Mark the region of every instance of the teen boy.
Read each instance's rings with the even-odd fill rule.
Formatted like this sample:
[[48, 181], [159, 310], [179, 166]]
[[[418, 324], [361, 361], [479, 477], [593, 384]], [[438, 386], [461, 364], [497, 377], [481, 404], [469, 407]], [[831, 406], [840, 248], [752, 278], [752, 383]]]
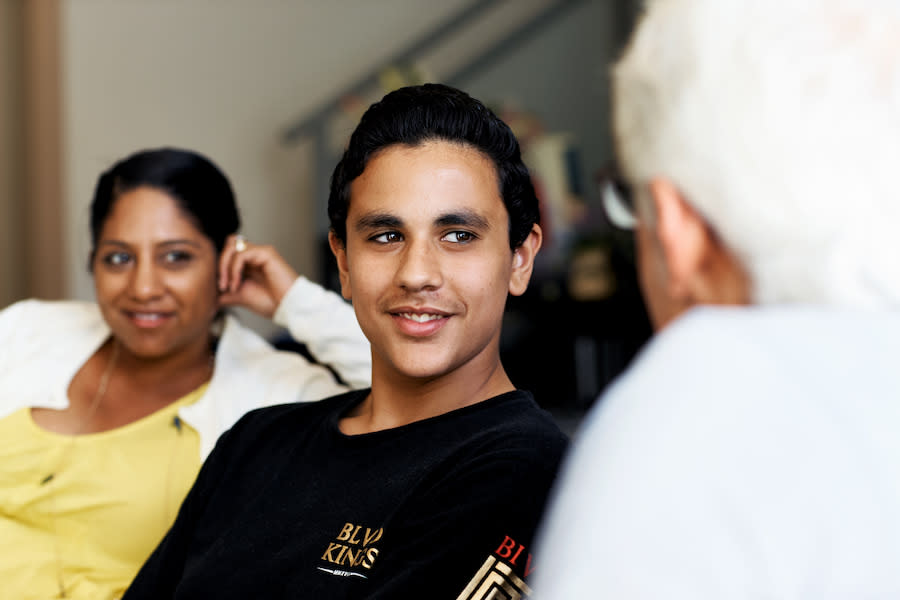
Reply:
[[505, 597], [525, 597], [530, 591], [524, 579], [532, 569], [530, 542], [566, 443], [563, 435], [527, 392], [515, 390], [499, 359], [500, 330], [506, 297], [524, 293], [541, 243], [537, 201], [516, 140], [509, 128], [483, 105], [462, 92], [442, 85], [426, 85], [394, 91], [366, 111], [333, 175], [329, 206], [331, 247], [337, 259], [344, 297], [352, 301], [359, 323], [372, 345], [372, 389], [337, 396], [314, 404], [285, 405], [251, 412], [221, 439], [184, 504], [174, 526], [134, 581], [125, 599], [152, 598], [488, 598], [500, 589]]

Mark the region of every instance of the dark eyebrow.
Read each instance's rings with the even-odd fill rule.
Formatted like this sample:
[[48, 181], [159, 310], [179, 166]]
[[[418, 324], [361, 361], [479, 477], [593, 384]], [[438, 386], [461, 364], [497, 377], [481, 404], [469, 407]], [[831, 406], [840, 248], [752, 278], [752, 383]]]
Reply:
[[186, 245], [200, 248], [203, 245], [191, 239], [175, 239], [173, 240], [167, 240], [160, 243], [159, 242], [159, 246], [163, 246]]
[[361, 232], [366, 230], [387, 228], [391, 229], [400, 228], [403, 224], [402, 220], [395, 216], [384, 213], [373, 213], [362, 216], [356, 223], [355, 226], [356, 231]]
[[[175, 239], [173, 240], [166, 240], [157, 244], [160, 246], [165, 246], [186, 245], [198, 248], [202, 248], [202, 245], [195, 241], [188, 239]], [[97, 246], [109, 245], [128, 249], [132, 246], [125, 242], [118, 240], [101, 240]]]
[[129, 247], [129, 245], [123, 242], [116, 240], [98, 240], [98, 246], [107, 245], [122, 247]]
[[[463, 226], [484, 231], [490, 229], [490, 225], [487, 219], [472, 210], [461, 210], [461, 211], [446, 213], [435, 219], [434, 224], [439, 227], [456, 226]], [[385, 213], [372, 213], [360, 217], [355, 224], [355, 229], [360, 232], [375, 229], [400, 229], [404, 224], [403, 220], [393, 215]]]
[[449, 213], [440, 216], [435, 222], [438, 227], [451, 226], [464, 226], [480, 230], [486, 230], [490, 229], [490, 225], [487, 219], [474, 211], [466, 210]]

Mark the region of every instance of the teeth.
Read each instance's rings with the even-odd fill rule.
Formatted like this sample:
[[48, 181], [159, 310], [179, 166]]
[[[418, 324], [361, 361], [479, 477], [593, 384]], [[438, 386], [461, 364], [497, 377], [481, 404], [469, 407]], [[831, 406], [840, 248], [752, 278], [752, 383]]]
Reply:
[[430, 314], [406, 313], [401, 313], [402, 317], [421, 323], [430, 321], [442, 318], [442, 315]]
[[158, 313], [134, 313], [135, 318], [143, 320], [157, 320], [163, 317]]

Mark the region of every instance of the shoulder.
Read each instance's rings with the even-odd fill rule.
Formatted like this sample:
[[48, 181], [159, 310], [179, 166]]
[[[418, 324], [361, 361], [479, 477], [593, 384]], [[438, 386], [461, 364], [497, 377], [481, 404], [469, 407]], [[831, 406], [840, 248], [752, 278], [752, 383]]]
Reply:
[[332, 425], [345, 407], [354, 401], [352, 395], [365, 392], [358, 390], [312, 403], [285, 403], [258, 408], [245, 413], [216, 439], [211, 447], [205, 462], [205, 469], [217, 473], [217, 478], [229, 481], [228, 485], [254, 480], [285, 469], [294, 469], [290, 462], [297, 451], [302, 447], [319, 446], [329, 437]]
[[[755, 389], [768, 379], [762, 373], [778, 367], [772, 363], [771, 338], [766, 339], [765, 327], [741, 309], [704, 309], [694, 310], [672, 323], [650, 341], [627, 370], [603, 394], [582, 425], [579, 438], [587, 431], [604, 445], [615, 440], [623, 442], [636, 435], [649, 440], [654, 447], [683, 432], [698, 442], [705, 423], [711, 426], [710, 433], [721, 430], [723, 423], [711, 424], [721, 417], [727, 423], [729, 410], [758, 393]], [[748, 371], [756, 376], [747, 377]]]
[[344, 408], [349, 406], [358, 401], [368, 393], [369, 389], [364, 390], [355, 390], [332, 396], [316, 402], [292, 402], [259, 408], [249, 411], [236, 423], [235, 427], [261, 429], [275, 426], [289, 428], [298, 421], [305, 421], [312, 417], [319, 416], [332, 416], [342, 412]]
[[437, 423], [430, 435], [437, 445], [444, 445], [445, 468], [441, 470], [449, 482], [460, 478], [473, 486], [505, 487], [509, 490], [543, 489], [554, 479], [569, 441], [547, 412], [539, 408], [528, 392], [515, 391], [469, 407]]
[[805, 307], [761, 308], [707, 308], [692, 311], [655, 337], [630, 368], [605, 393], [583, 423], [569, 465], [578, 465], [579, 478], [603, 477], [603, 485], [622, 486], [625, 479], [639, 488], [651, 481], [671, 488], [656, 493], [681, 493], [689, 481], [729, 481], [736, 489], [788, 468], [821, 460], [823, 448], [839, 448], [849, 444], [847, 425], [851, 422], [864, 429], [893, 416], [900, 373], [891, 363], [900, 351], [900, 323], [898, 317]]
[[670, 494], [693, 478], [704, 479], [727, 468], [734, 454], [764, 438], [769, 414], [763, 407], [772, 397], [762, 391], [778, 378], [773, 373], [781, 368], [771, 352], [772, 338], [766, 338], [767, 326], [757, 322], [753, 315], [740, 309], [703, 309], [692, 311], [671, 324], [653, 338], [626, 371], [602, 395], [582, 423], [575, 437], [577, 442], [567, 461], [567, 470], [586, 487], [619, 487], [621, 492], [641, 496], [648, 481], [663, 487], [652, 492]]
[[568, 441], [550, 414], [538, 406], [530, 392], [522, 390], [516, 390], [473, 405], [448, 421], [458, 420], [456, 426], [463, 432], [471, 431], [472, 437], [483, 443], [520, 452], [528, 453], [532, 452], [543, 453], [549, 449], [560, 450], [564, 449]]
[[529, 392], [517, 391], [508, 403], [501, 403], [492, 423], [487, 430], [487, 434], [501, 441], [509, 448], [526, 457], [535, 456], [554, 468], [568, 445], [568, 439], [548, 412], [539, 407]]
[[[251, 381], [254, 386], [266, 385], [285, 379], [292, 382], [306, 376], [321, 376], [325, 371], [315, 366], [298, 352], [277, 349], [266, 339], [232, 315], [227, 313], [216, 353], [217, 366], [225, 367], [218, 375], [227, 378], [230, 384], [243, 385]], [[292, 393], [297, 393], [296, 386], [289, 386]]]
[[250, 444], [256, 447], [270, 446], [276, 448], [291, 444], [298, 436], [315, 429], [325, 427], [349, 406], [359, 400], [369, 390], [355, 390], [314, 402], [294, 402], [268, 406], [251, 410], [242, 416], [222, 438], [231, 446], [245, 446]]
[[[266, 389], [284, 380], [293, 381], [307, 372], [310, 365], [306, 359], [296, 352], [278, 350], [259, 334], [232, 315], [226, 315], [224, 325], [216, 351], [216, 370], [214, 374], [214, 383], [224, 394], [228, 394], [229, 390], [240, 389], [245, 395], [252, 389]], [[288, 385], [289, 395], [283, 395], [282, 402], [287, 402], [298, 393], [297, 386]], [[245, 410], [254, 406], [255, 401], [240, 403]], [[270, 400], [264, 404], [274, 404]]]
[[[872, 439], [891, 440], [900, 423], [895, 401], [900, 378], [893, 364], [900, 348], [900, 316], [794, 306], [790, 307], [708, 308], [691, 311], [655, 337], [626, 373], [601, 398], [578, 432], [547, 522], [544, 554], [546, 573], [569, 573], [585, 582], [622, 582], [631, 589], [644, 583], [634, 569], [653, 561], [658, 568], [688, 568], [708, 562], [714, 547], [720, 564], [729, 551], [789, 552], [795, 556], [815, 556], [817, 537], [807, 534], [812, 530], [840, 536], [831, 524], [854, 523], [843, 530], [867, 531], [868, 524], [857, 525], [859, 498], [868, 503], [863, 520], [879, 514], [877, 506], [896, 506], [896, 496], [870, 501], [883, 493], [900, 457], [896, 444], [871, 444]], [[732, 565], [748, 564], [744, 553], [734, 555]]]
[[781, 353], [778, 345], [786, 343], [784, 321], [756, 309], [703, 307], [691, 311], [667, 327], [650, 341], [626, 372], [615, 381], [601, 400], [605, 404], [628, 404], [631, 410], [671, 411], [678, 414], [714, 399], [718, 404], [733, 403], [754, 393], [754, 389], [776, 379], [775, 374], [780, 368]]
[[[745, 326], [718, 313], [690, 312], [656, 335], [636, 358], [629, 369], [608, 388], [581, 424], [566, 460], [543, 526], [544, 532], [539, 559], [543, 572], [557, 576], [565, 571], [581, 582], [599, 576], [598, 589], [610, 588], [632, 564], [648, 564], [660, 552], [679, 545], [670, 558], [676, 563], [707, 530], [701, 527], [703, 522], [713, 522], [722, 506], [710, 506], [743, 487], [749, 473], [734, 458], [743, 448], [752, 453], [759, 448], [758, 442], [745, 447], [734, 421], [750, 424], [733, 408], [747, 388], [735, 384], [735, 374], [742, 362], [730, 363], [737, 354], [753, 356], [743, 337]], [[548, 580], [539, 575], [536, 588]], [[735, 475], [741, 487], [732, 486]]]
[[266, 340], [252, 329], [241, 323], [239, 319], [231, 314], [226, 313], [224, 319], [224, 325], [221, 336], [219, 350], [237, 356], [269, 355], [277, 352]]
[[898, 371], [887, 364], [900, 350], [900, 315], [887, 312], [842, 310], [823, 307], [787, 306], [783, 307], [702, 307], [691, 311], [658, 334], [601, 399], [601, 411], [613, 411], [621, 417], [626, 413], [642, 419], [641, 413], [652, 412], [657, 418], [692, 419], [696, 412], [726, 424], [737, 424], [733, 411], [738, 407], [750, 416], [771, 410], [779, 412], [813, 398], [834, 395], [837, 388], [845, 388], [850, 392], [874, 378], [883, 388], [891, 374]]
[[33, 347], [36, 352], [50, 344], [56, 348], [69, 348], [80, 347], [84, 343], [94, 344], [96, 339], [108, 335], [108, 328], [97, 305], [91, 302], [26, 300], [13, 304], [0, 312], [0, 334], [5, 338], [15, 338], [18, 352], [25, 352], [26, 348]]
[[0, 319], [19, 324], [25, 323], [42, 325], [48, 327], [63, 325], [71, 325], [78, 326], [91, 325], [102, 321], [102, 317], [96, 304], [92, 302], [76, 301], [48, 301], [32, 299], [17, 302], [0, 311]]

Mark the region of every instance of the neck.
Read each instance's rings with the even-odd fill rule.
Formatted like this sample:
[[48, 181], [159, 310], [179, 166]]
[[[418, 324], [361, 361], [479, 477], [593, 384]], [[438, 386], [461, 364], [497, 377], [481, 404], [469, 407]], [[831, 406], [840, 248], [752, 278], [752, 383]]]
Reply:
[[498, 358], [487, 365], [470, 364], [447, 374], [432, 378], [410, 378], [375, 360], [373, 366], [373, 380], [371, 393], [357, 408], [341, 421], [340, 427], [343, 432], [350, 435], [390, 429], [437, 416], [469, 406], [515, 389]]
[[164, 388], [179, 384], [186, 379], [196, 381], [196, 386], [209, 379], [212, 370], [213, 354], [209, 340], [203, 339], [175, 353], [157, 357], [145, 357], [134, 354], [120, 344], [121, 348], [117, 367], [133, 383], [142, 387]]

